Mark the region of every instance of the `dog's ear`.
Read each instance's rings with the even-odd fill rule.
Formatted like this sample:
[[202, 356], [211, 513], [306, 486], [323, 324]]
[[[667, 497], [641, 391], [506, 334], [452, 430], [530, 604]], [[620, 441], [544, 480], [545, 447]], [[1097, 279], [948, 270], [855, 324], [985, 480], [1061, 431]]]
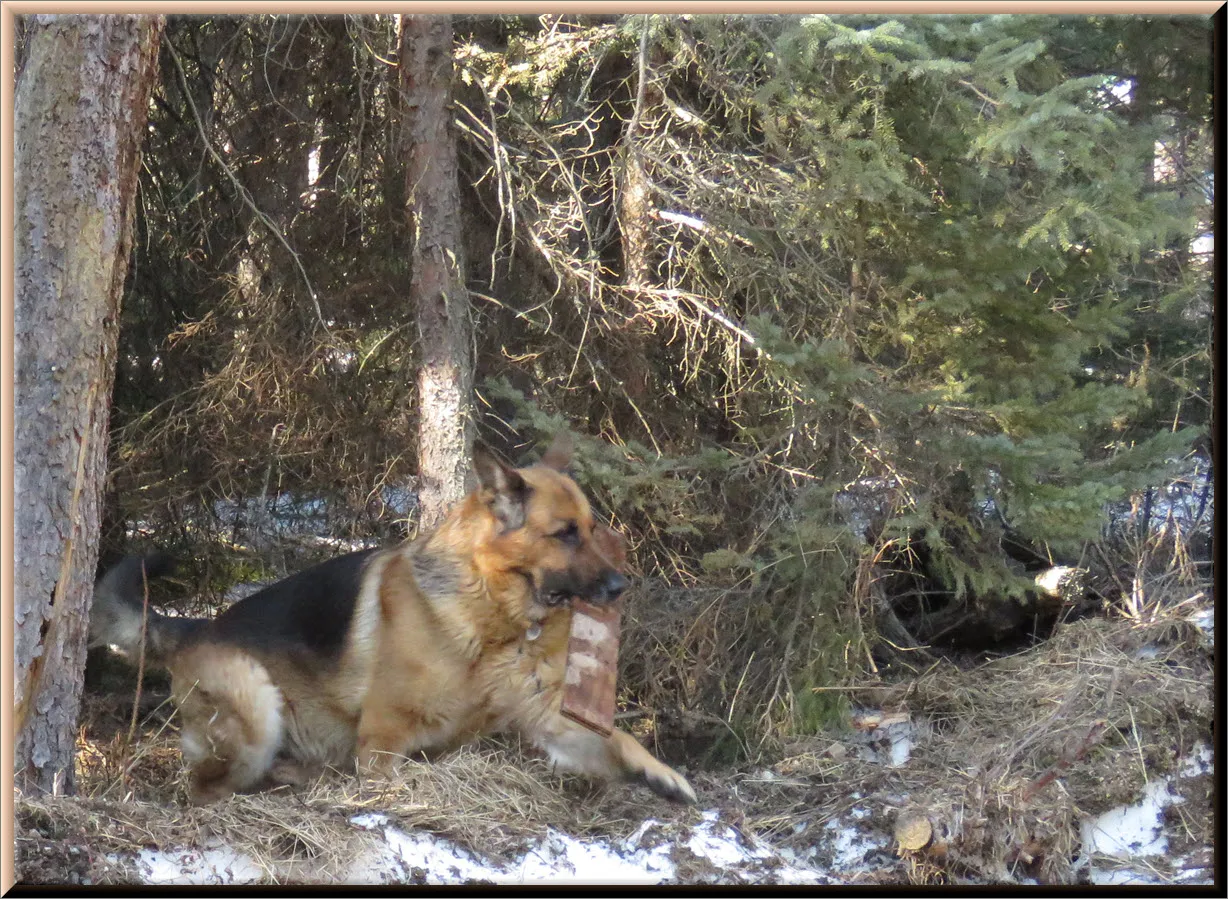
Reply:
[[560, 472], [565, 472], [570, 464], [574, 450], [574, 440], [569, 432], [560, 432], [554, 438], [551, 444], [541, 459], [541, 464]]
[[474, 450], [474, 468], [481, 488], [487, 495], [487, 504], [498, 521], [502, 532], [514, 530], [524, 525], [527, 501], [530, 489], [518, 471], [504, 463], [487, 448], [478, 444]]

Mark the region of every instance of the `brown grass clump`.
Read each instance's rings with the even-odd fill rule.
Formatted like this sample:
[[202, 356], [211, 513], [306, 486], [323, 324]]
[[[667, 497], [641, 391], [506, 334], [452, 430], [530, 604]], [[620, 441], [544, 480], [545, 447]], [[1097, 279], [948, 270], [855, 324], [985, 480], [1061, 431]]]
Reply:
[[[948, 877], [1010, 882], [1027, 877], [1050, 883], [1075, 883], [1081, 819], [1136, 800], [1148, 781], [1171, 772], [1199, 741], [1209, 741], [1214, 708], [1211, 647], [1208, 638], [1189, 622], [1176, 616], [1144, 623], [1126, 619], [1089, 618], [1061, 627], [1050, 641], [1024, 652], [966, 669], [944, 659], [910, 680], [864, 688], [854, 698], [874, 707], [907, 711], [920, 723], [909, 763], [894, 773], [851, 756], [839, 762], [812, 746], [785, 762], [815, 770], [826, 761], [826, 776], [894, 803], [897, 841], [922, 816], [934, 833], [922, 846], [900, 852], [911, 862], [916, 882], [935, 882], [939, 871]], [[1209, 803], [1201, 816], [1193, 807], [1185, 828], [1192, 843], [1210, 839], [1211, 813]]]

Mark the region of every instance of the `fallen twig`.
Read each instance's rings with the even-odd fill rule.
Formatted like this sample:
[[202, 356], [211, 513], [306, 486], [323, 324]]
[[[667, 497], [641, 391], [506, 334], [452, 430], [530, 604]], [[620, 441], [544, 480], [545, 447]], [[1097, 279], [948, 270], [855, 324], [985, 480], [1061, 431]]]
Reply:
[[1052, 766], [1024, 789], [1021, 795], [1021, 801], [1026, 802], [1055, 779], [1059, 774], [1084, 757], [1091, 747], [1097, 743], [1106, 727], [1106, 721], [1100, 718], [1092, 724], [1074, 752], [1065, 754]]

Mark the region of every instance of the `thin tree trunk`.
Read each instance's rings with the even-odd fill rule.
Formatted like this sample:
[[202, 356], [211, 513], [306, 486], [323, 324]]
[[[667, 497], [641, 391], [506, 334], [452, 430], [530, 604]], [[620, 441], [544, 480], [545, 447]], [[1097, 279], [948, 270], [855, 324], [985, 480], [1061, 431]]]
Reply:
[[623, 262], [623, 280], [628, 287], [638, 288], [649, 286], [649, 256], [651, 229], [649, 184], [639, 143], [639, 135], [645, 110], [645, 102], [647, 94], [648, 17], [644, 16], [641, 25], [641, 37], [637, 59], [637, 87], [633, 114], [624, 132], [618, 209], [617, 213], [622, 240]]
[[403, 15], [400, 21], [400, 66], [404, 144], [407, 155], [408, 220], [412, 239], [410, 297], [417, 314], [420, 360], [418, 375], [419, 419], [418, 430], [419, 528], [430, 528], [462, 495], [472, 447], [472, 340], [469, 297], [464, 283], [460, 233], [460, 205], [455, 138], [451, 126], [450, 95], [453, 76], [451, 16]]
[[29, 16], [27, 60], [15, 95], [15, 507], [14, 511], [15, 713], [17, 783], [26, 788], [70, 792], [89, 607], [95, 570], [120, 304], [129, 258], [139, 155], [157, 63], [163, 16]]
[[[617, 202], [616, 211], [622, 256], [622, 280], [625, 285], [635, 289], [652, 287], [651, 254], [652, 227], [651, 216], [652, 208], [651, 187], [642, 150], [643, 134], [647, 132], [646, 121], [660, 102], [660, 92], [650, 84], [649, 63], [649, 15], [639, 16], [640, 40], [635, 60], [634, 93], [632, 111], [621, 137], [622, 142], [616, 167]], [[621, 325], [613, 343], [615, 368], [629, 401], [636, 406], [652, 401], [651, 367], [646, 349], [648, 331], [643, 319], [632, 318]]]

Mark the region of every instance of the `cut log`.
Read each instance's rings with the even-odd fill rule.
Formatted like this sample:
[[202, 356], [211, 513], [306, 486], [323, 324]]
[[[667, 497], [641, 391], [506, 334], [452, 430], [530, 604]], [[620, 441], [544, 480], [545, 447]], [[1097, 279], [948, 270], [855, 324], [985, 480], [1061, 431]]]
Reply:
[[930, 844], [933, 836], [933, 828], [927, 816], [920, 812], [909, 812], [901, 814], [897, 820], [894, 830], [894, 837], [900, 848], [904, 850], [915, 851], [923, 849]]
[[934, 858], [941, 858], [947, 856], [951, 835], [951, 828], [945, 819], [915, 808], [900, 813], [895, 825], [893, 835], [898, 847], [898, 852], [922, 852]]
[[1086, 569], [1068, 566], [1054, 566], [1034, 575], [1034, 583], [1038, 592], [1043, 596], [1072, 603], [1081, 598], [1084, 591], [1088, 573]]

